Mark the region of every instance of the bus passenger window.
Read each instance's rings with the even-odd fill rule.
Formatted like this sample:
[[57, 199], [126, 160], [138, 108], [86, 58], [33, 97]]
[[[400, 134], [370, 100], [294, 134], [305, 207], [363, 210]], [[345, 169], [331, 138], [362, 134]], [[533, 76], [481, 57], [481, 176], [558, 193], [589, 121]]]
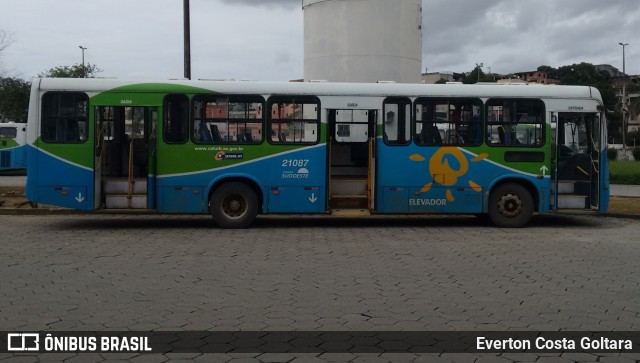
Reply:
[[43, 96], [42, 103], [42, 123], [41, 134], [43, 142], [52, 143], [82, 143], [87, 140], [88, 130], [88, 98], [86, 94], [75, 92], [48, 92]]
[[471, 98], [418, 98], [415, 103], [415, 123], [414, 127], [415, 133], [414, 142], [419, 146], [442, 145], [456, 145], [476, 146], [482, 144], [482, 111], [483, 105], [481, 99]]
[[17, 128], [15, 127], [0, 127], [0, 138], [16, 138], [17, 136]]
[[165, 97], [165, 114], [163, 126], [163, 131], [164, 141], [167, 143], [185, 143], [188, 139], [189, 101], [186, 95], [169, 95]]
[[194, 143], [201, 144], [254, 144], [261, 143], [263, 139], [263, 99], [259, 96], [221, 96], [199, 95], [194, 97], [193, 106], [193, 122], [192, 139]]
[[389, 98], [384, 101], [384, 109], [383, 113], [384, 123], [384, 140], [387, 145], [408, 145], [411, 140], [411, 109], [411, 100], [404, 98]]
[[319, 138], [320, 102], [316, 97], [274, 96], [269, 99], [268, 108], [269, 112], [270, 140], [271, 144], [314, 144], [318, 142]]
[[540, 100], [520, 100], [498, 99], [492, 99], [487, 102], [486, 110], [487, 114], [487, 144], [499, 146], [518, 146], [535, 147], [542, 146], [544, 142], [545, 108], [544, 103]]

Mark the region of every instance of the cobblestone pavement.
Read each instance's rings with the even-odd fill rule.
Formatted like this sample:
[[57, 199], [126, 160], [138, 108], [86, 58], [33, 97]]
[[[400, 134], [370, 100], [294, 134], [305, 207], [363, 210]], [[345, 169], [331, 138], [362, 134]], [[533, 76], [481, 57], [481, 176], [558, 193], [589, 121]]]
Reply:
[[[473, 217], [387, 218], [357, 219], [263, 217], [249, 230], [222, 230], [214, 228], [210, 217], [81, 215], [43, 216], [2, 216], [0, 251], [0, 331], [187, 330], [477, 330], [482, 331], [521, 330], [640, 330], [640, 220], [588, 217], [536, 217], [528, 229], [501, 229], [485, 226]], [[125, 354], [81, 355], [0, 355], [0, 360], [30, 362], [39, 360], [160, 362], [168, 359], [230, 362], [331, 362], [513, 361], [564, 362], [572, 361], [633, 362], [638, 355], [580, 354], [510, 354], [494, 355], [448, 354], [322, 354], [145, 355]]]

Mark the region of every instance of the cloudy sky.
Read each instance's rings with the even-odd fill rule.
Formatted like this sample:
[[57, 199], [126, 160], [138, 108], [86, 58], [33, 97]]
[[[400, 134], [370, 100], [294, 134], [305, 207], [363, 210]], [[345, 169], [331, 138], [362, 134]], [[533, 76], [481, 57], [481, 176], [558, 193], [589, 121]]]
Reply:
[[[610, 64], [622, 69], [622, 48], [618, 42], [631, 43], [626, 49], [627, 74], [640, 74], [640, 2], [634, 0], [423, 0], [423, 70], [464, 72], [472, 70], [476, 63], [483, 62], [485, 71], [504, 73], [532, 70], [543, 64], [557, 67], [582, 61], [597, 64]], [[0, 54], [0, 72], [6, 76], [15, 76], [28, 79], [52, 67], [80, 63], [82, 54], [79, 45], [86, 47], [85, 60], [103, 69], [101, 76], [124, 78], [179, 78], [183, 76], [182, 39], [182, 0], [0, 0], [0, 28], [13, 33], [14, 43]], [[192, 78], [274, 80], [286, 80], [303, 78], [303, 17], [301, 0], [191, 0], [192, 64]]]

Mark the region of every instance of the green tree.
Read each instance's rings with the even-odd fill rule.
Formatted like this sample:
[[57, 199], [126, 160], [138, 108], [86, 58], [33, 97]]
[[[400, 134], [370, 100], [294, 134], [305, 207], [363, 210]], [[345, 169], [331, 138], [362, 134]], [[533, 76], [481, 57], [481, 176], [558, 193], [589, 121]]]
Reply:
[[599, 71], [593, 64], [582, 62], [584, 63], [563, 66], [557, 69], [558, 78], [563, 84], [572, 85], [593, 85], [602, 84], [611, 85], [611, 79], [607, 72]]
[[547, 77], [550, 79], [559, 79], [558, 71], [557, 69], [550, 66], [545, 65], [541, 65], [543, 66], [538, 67], [537, 71], [547, 73]]
[[491, 77], [487, 75], [483, 72], [481, 67], [475, 67], [474, 70], [469, 73], [464, 79], [463, 83], [468, 84], [474, 84], [478, 82], [490, 82], [494, 82], [495, 84], [495, 80]]
[[600, 91], [607, 114], [609, 136], [617, 140], [621, 140], [621, 135], [620, 130], [622, 122], [618, 101], [615, 91], [612, 86], [612, 81], [608, 73], [603, 71], [599, 71], [593, 64], [583, 62], [578, 64], [566, 65], [556, 69], [549, 66], [540, 66], [537, 70], [547, 72], [548, 78], [557, 79], [564, 85], [579, 85], [595, 87]]
[[621, 134], [622, 126], [622, 116], [621, 112], [615, 111], [611, 111], [613, 112], [608, 112], [606, 116], [607, 120], [607, 125], [609, 140], [607, 140], [611, 143], [615, 143], [620, 144], [622, 143], [622, 132]]
[[81, 65], [83, 64], [75, 64], [71, 66], [60, 66], [52, 68], [44, 72], [39, 74], [38, 77], [43, 78], [94, 78], [99, 73], [103, 71], [95, 65], [91, 64]]
[[30, 91], [30, 83], [26, 81], [16, 78], [0, 78], [0, 120], [7, 121], [22, 122], [26, 122]]
[[612, 81], [608, 73], [603, 71], [599, 71], [592, 63], [582, 63], [563, 66], [557, 69], [547, 66], [542, 66], [537, 69], [547, 72], [549, 78], [558, 79], [562, 85], [581, 85], [595, 87], [601, 92], [605, 106], [609, 110], [615, 110], [617, 105], [617, 100], [615, 92], [612, 86]]

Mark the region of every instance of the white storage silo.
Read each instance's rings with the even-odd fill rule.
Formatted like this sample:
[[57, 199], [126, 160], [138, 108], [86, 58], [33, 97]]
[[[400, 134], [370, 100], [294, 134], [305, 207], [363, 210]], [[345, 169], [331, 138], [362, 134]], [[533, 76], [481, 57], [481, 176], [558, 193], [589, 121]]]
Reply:
[[422, 66], [422, 0], [303, 0], [304, 20], [304, 80], [326, 80], [334, 82], [361, 82], [394, 81], [400, 83], [420, 83]]

